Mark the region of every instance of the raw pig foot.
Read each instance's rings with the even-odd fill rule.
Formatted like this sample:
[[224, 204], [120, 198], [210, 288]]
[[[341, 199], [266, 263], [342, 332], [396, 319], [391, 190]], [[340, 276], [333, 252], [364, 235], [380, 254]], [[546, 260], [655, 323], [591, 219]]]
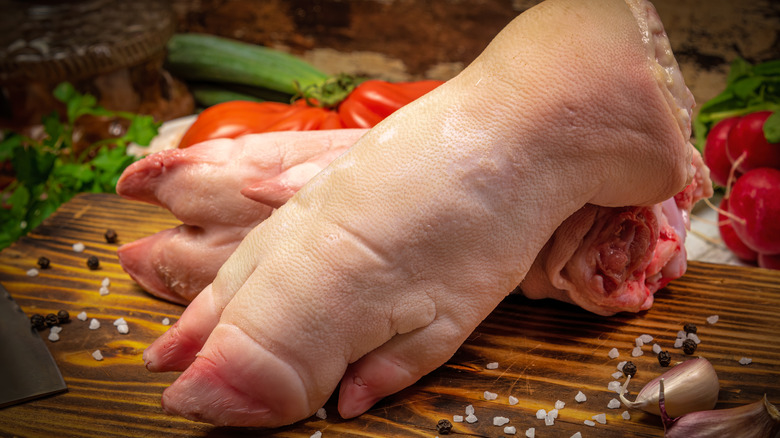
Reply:
[[187, 304], [206, 286], [212, 282], [219, 268], [250, 230], [269, 216], [275, 207], [283, 203], [309, 179], [359, 139], [367, 131], [362, 129], [339, 130], [310, 132], [303, 136], [296, 132], [279, 132], [245, 136], [236, 140], [220, 139], [204, 142], [185, 149], [167, 150], [149, 156], [131, 165], [122, 175], [117, 185], [117, 193], [127, 198], [165, 207], [185, 224], [122, 246], [118, 251], [119, 260], [124, 270], [143, 288], [154, 295], [173, 302]]
[[525, 276], [535, 258], [559, 225], [587, 203], [605, 206], [652, 205], [676, 195], [691, 179], [690, 118], [692, 99], [676, 74], [676, 66], [650, 4], [644, 2], [549, 0], [525, 12], [506, 28], [476, 61], [455, 78], [381, 122], [250, 233], [221, 268], [210, 289], [195, 300], [176, 326], [152, 345], [146, 355], [150, 369], [187, 368], [162, 396], [165, 410], [196, 420], [234, 426], [277, 426], [302, 420], [322, 406], [341, 382], [339, 410], [347, 418], [364, 412], [377, 400], [411, 384], [446, 361], [473, 330]]

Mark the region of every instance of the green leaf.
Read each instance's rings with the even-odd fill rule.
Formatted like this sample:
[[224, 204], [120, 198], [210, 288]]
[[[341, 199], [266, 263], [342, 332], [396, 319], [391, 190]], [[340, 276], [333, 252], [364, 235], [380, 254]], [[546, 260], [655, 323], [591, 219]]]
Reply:
[[780, 76], [780, 60], [772, 60], [756, 65], [752, 70], [753, 74], [763, 76]]
[[161, 126], [161, 122], [155, 122], [153, 116], [143, 115], [138, 115], [132, 118], [131, 123], [124, 137], [127, 142], [133, 142], [143, 146], [148, 146], [153, 138], [157, 135], [159, 127]]
[[0, 161], [10, 160], [16, 152], [17, 149], [22, 148], [22, 138], [19, 134], [11, 133], [0, 142]]
[[739, 98], [744, 100], [748, 100], [751, 96], [755, 94], [758, 89], [763, 83], [763, 79], [760, 77], [756, 77], [745, 77], [740, 79], [736, 81], [732, 84], [732, 88], [735, 95]]
[[765, 122], [763, 126], [764, 135], [768, 142], [773, 143], [780, 143], [780, 112], [774, 112]]
[[745, 60], [737, 56], [732, 62], [730, 66], [730, 70], [727, 79], [727, 87], [741, 78], [751, 73], [752, 65]]
[[17, 178], [22, 184], [29, 186], [36, 186], [46, 181], [53, 168], [56, 159], [56, 155], [39, 150], [33, 146], [18, 148], [11, 161], [13, 167]]

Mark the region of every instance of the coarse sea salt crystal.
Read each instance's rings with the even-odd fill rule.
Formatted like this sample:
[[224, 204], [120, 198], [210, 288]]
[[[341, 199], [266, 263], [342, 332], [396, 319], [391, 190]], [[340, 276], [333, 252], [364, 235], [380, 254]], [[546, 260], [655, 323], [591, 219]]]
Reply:
[[674, 347], [674, 348], [678, 348], [677, 349], [681, 348], [684, 340], [683, 338], [678, 338], [675, 340]]
[[508, 423], [510, 422], [509, 418], [500, 416], [497, 416], [493, 418], [493, 425], [496, 426], [503, 426]]
[[614, 398], [610, 400], [607, 406], [610, 409], [616, 409], [620, 407], [621, 405], [620, 401], [615, 398]]
[[536, 418], [539, 419], [543, 419], [545, 418], [547, 414], [546, 410], [542, 409], [539, 409], [536, 413]]
[[102, 296], [108, 295], [110, 292], [107, 286], [101, 286], [99, 289], [99, 294]]
[[677, 338], [683, 339], [684, 340], [687, 336], [687, 332], [683, 331], [685, 330], [681, 330], [677, 332]]
[[120, 334], [126, 334], [129, 332], [129, 328], [127, 324], [121, 324], [116, 326], [117, 330]]
[[469, 414], [465, 419], [465, 421], [471, 424], [477, 422], [478, 420], [478, 418], [473, 414]]
[[581, 391], [579, 391], [575, 396], [575, 401], [577, 401], [579, 403], [585, 402], [587, 400], [587, 396]]
[[73, 251], [79, 253], [83, 252], [85, 250], [85, 246], [83, 243], [79, 242], [75, 243], [72, 246]]
[[713, 315], [708, 317], [707, 316], [706, 320], [708, 324], [714, 324], [718, 322], [719, 318], [719, 316], [717, 315]]
[[102, 280], [101, 285], [102, 286], [106, 287], [110, 286], [110, 279], [107, 277], [106, 277]]
[[534, 438], [535, 436], [535, 429], [536, 428], [532, 427], [528, 429], [527, 429], [525, 433], [526, 438]]
[[611, 391], [619, 392], [622, 385], [620, 381], [610, 381], [608, 385], [608, 389]]
[[87, 314], [84, 310], [77, 315], [77, 319], [81, 320], [82, 321], [86, 321], [87, 317]]
[[739, 363], [743, 365], [747, 365], [753, 362], [751, 358], [743, 357], [740, 360], [739, 358]]
[[97, 319], [93, 318], [90, 322], [89, 327], [89, 329], [94, 330], [100, 328], [100, 323]]
[[569, 438], [582, 438], [582, 436], [580, 432], [577, 432], [574, 434]]
[[556, 410], [559, 410], [564, 408], [566, 403], [560, 400], [557, 400], [554, 406]]
[[643, 352], [640, 347], [635, 347], [632, 351], [631, 355], [633, 356], [631, 357], [638, 357], [643, 355]]
[[662, 349], [659, 344], [655, 343], [654, 345], [653, 343], [652, 349], [653, 353], [657, 354], [661, 352], [662, 350]]
[[488, 391], [484, 391], [483, 396], [485, 400], [496, 400], [498, 396], [496, 395], [498, 394], [494, 393]]
[[467, 407], [466, 405], [465, 411], [466, 415], [471, 415], [475, 413], [475, 409], [474, 409], [473, 405], [468, 405]]
[[643, 342], [643, 343], [647, 344], [653, 341], [653, 336], [648, 334], [643, 334], [639, 336], [641, 337], [640, 338]]
[[644, 341], [639, 337], [635, 338], [635, 343], [636, 347], [642, 347], [644, 345]]
[[697, 334], [693, 333], [689, 333], [687, 336], [687, 338], [693, 340], [696, 344], [700, 344], [701, 342]]
[[516, 434], [516, 428], [513, 426], [508, 426], [504, 427], [503, 431], [505, 434], [512, 435]]
[[629, 412], [628, 411], [624, 411], [621, 415], [622, 418], [626, 420], [630, 420], [631, 417]]
[[125, 325], [127, 325], [127, 323], [122, 316], [121, 318], [116, 319], [113, 323], [114, 326]]
[[547, 416], [549, 416], [553, 418], [553, 419], [557, 419], [558, 415], [558, 411], [557, 409], [553, 409], [549, 411], [548, 410]]
[[487, 370], [488, 369], [497, 369], [499, 365], [498, 362], [491, 362], [486, 365]]
[[322, 436], [322, 432], [320, 431], [316, 431], [309, 437], [312, 438], [321, 438]]
[[170, 319], [166, 317], [167, 318], [163, 318], [162, 322], [163, 326], [164, 324], [165, 326], [170, 325]]
[[315, 414], [316, 417], [323, 420], [327, 418], [327, 414], [325, 408], [319, 408]]
[[595, 426], [596, 423], [592, 420], [586, 420], [585, 419], [584, 424], [590, 426]]
[[555, 418], [548, 414], [544, 418], [546, 427], [547, 426], [549, 426], [554, 425], [555, 419]]
[[519, 401], [520, 400], [515, 397], [510, 395], [508, 398], [508, 401], [509, 405], [516, 405]]
[[612, 348], [608, 353], [608, 357], [612, 359], [619, 357], [619, 350], [618, 352], [617, 348]]
[[624, 374], [620, 371], [616, 371], [611, 375], [613, 378], [614, 379], [618, 379], [622, 377], [623, 375]]
[[622, 372], [623, 368], [627, 362], [628, 361], [622, 361], [617, 364], [617, 369]]
[[26, 275], [30, 277], [35, 277], [39, 275], [39, 271], [37, 269], [33, 268], [30, 269], [26, 271]]
[[53, 331], [51, 331], [48, 336], [48, 340], [52, 341], [50, 342], [55, 342], [59, 340], [60, 338], [59, 334], [57, 332]]
[[50, 328], [50, 332], [52, 333], [56, 333], [57, 334], [61, 332], [62, 331], [62, 327], [58, 326], [53, 326]]
[[461, 423], [464, 421], [464, 417], [461, 415], [453, 415], [453, 422], [457, 423]]
[[602, 414], [599, 414], [592, 416], [592, 419], [601, 424], [606, 424], [606, 414], [604, 413], [600, 413]]
[[103, 360], [103, 356], [100, 350], [94, 350], [96, 351], [92, 352], [92, 357], [97, 361], [101, 361]]

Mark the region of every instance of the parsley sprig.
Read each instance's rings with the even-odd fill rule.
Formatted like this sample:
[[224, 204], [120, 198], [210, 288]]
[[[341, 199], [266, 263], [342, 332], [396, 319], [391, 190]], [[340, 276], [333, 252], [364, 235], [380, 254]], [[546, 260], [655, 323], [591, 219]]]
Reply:
[[[15, 175], [14, 181], [0, 192], [0, 249], [6, 247], [37, 226], [62, 204], [80, 192], [113, 193], [120, 175], [136, 158], [126, 153], [127, 144], [147, 145], [156, 136], [160, 125], [151, 116], [119, 111], [111, 111], [99, 106], [94, 96], [80, 93], [69, 83], [62, 83], [56, 87], [53, 93], [54, 97], [66, 105], [66, 120], [62, 121], [56, 112], [43, 117], [42, 124], [46, 135], [40, 141], [13, 132], [5, 134], [0, 143], [0, 162], [10, 161]], [[103, 139], [92, 144], [78, 154], [74, 153], [73, 142], [74, 128], [77, 120], [84, 115], [119, 117], [130, 121], [129, 127], [121, 137]]]

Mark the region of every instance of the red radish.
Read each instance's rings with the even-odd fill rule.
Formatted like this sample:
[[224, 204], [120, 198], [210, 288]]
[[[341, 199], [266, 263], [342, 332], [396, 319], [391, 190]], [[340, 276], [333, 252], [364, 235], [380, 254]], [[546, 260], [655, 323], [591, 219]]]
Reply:
[[770, 254], [780, 254], [780, 170], [769, 168], [759, 168], [748, 171], [737, 180], [730, 193], [728, 211], [738, 218], [732, 220], [732, 225], [736, 233], [747, 246], [759, 253]]
[[770, 269], [780, 270], [780, 254], [773, 255], [759, 254], [758, 257], [758, 265], [763, 268]]
[[747, 246], [739, 237], [734, 230], [731, 219], [724, 212], [728, 213], [728, 198], [724, 198], [721, 202], [719, 207], [718, 222], [720, 235], [725, 245], [739, 258], [748, 262], [756, 262], [758, 254], [752, 249]]
[[732, 162], [727, 154], [726, 145], [729, 132], [739, 119], [738, 117], [732, 117], [720, 121], [713, 126], [708, 134], [704, 148], [703, 155], [704, 162], [710, 170], [710, 178], [717, 184], [721, 186], [727, 186], [727, 182], [732, 165]]
[[738, 164], [737, 169], [742, 172], [762, 167], [768, 167], [780, 169], [780, 143], [770, 143], [766, 140], [763, 130], [764, 121], [773, 113], [770, 111], [759, 111], [741, 117], [728, 133], [727, 146], [727, 153], [732, 162], [737, 161], [744, 152], [745, 158]]

